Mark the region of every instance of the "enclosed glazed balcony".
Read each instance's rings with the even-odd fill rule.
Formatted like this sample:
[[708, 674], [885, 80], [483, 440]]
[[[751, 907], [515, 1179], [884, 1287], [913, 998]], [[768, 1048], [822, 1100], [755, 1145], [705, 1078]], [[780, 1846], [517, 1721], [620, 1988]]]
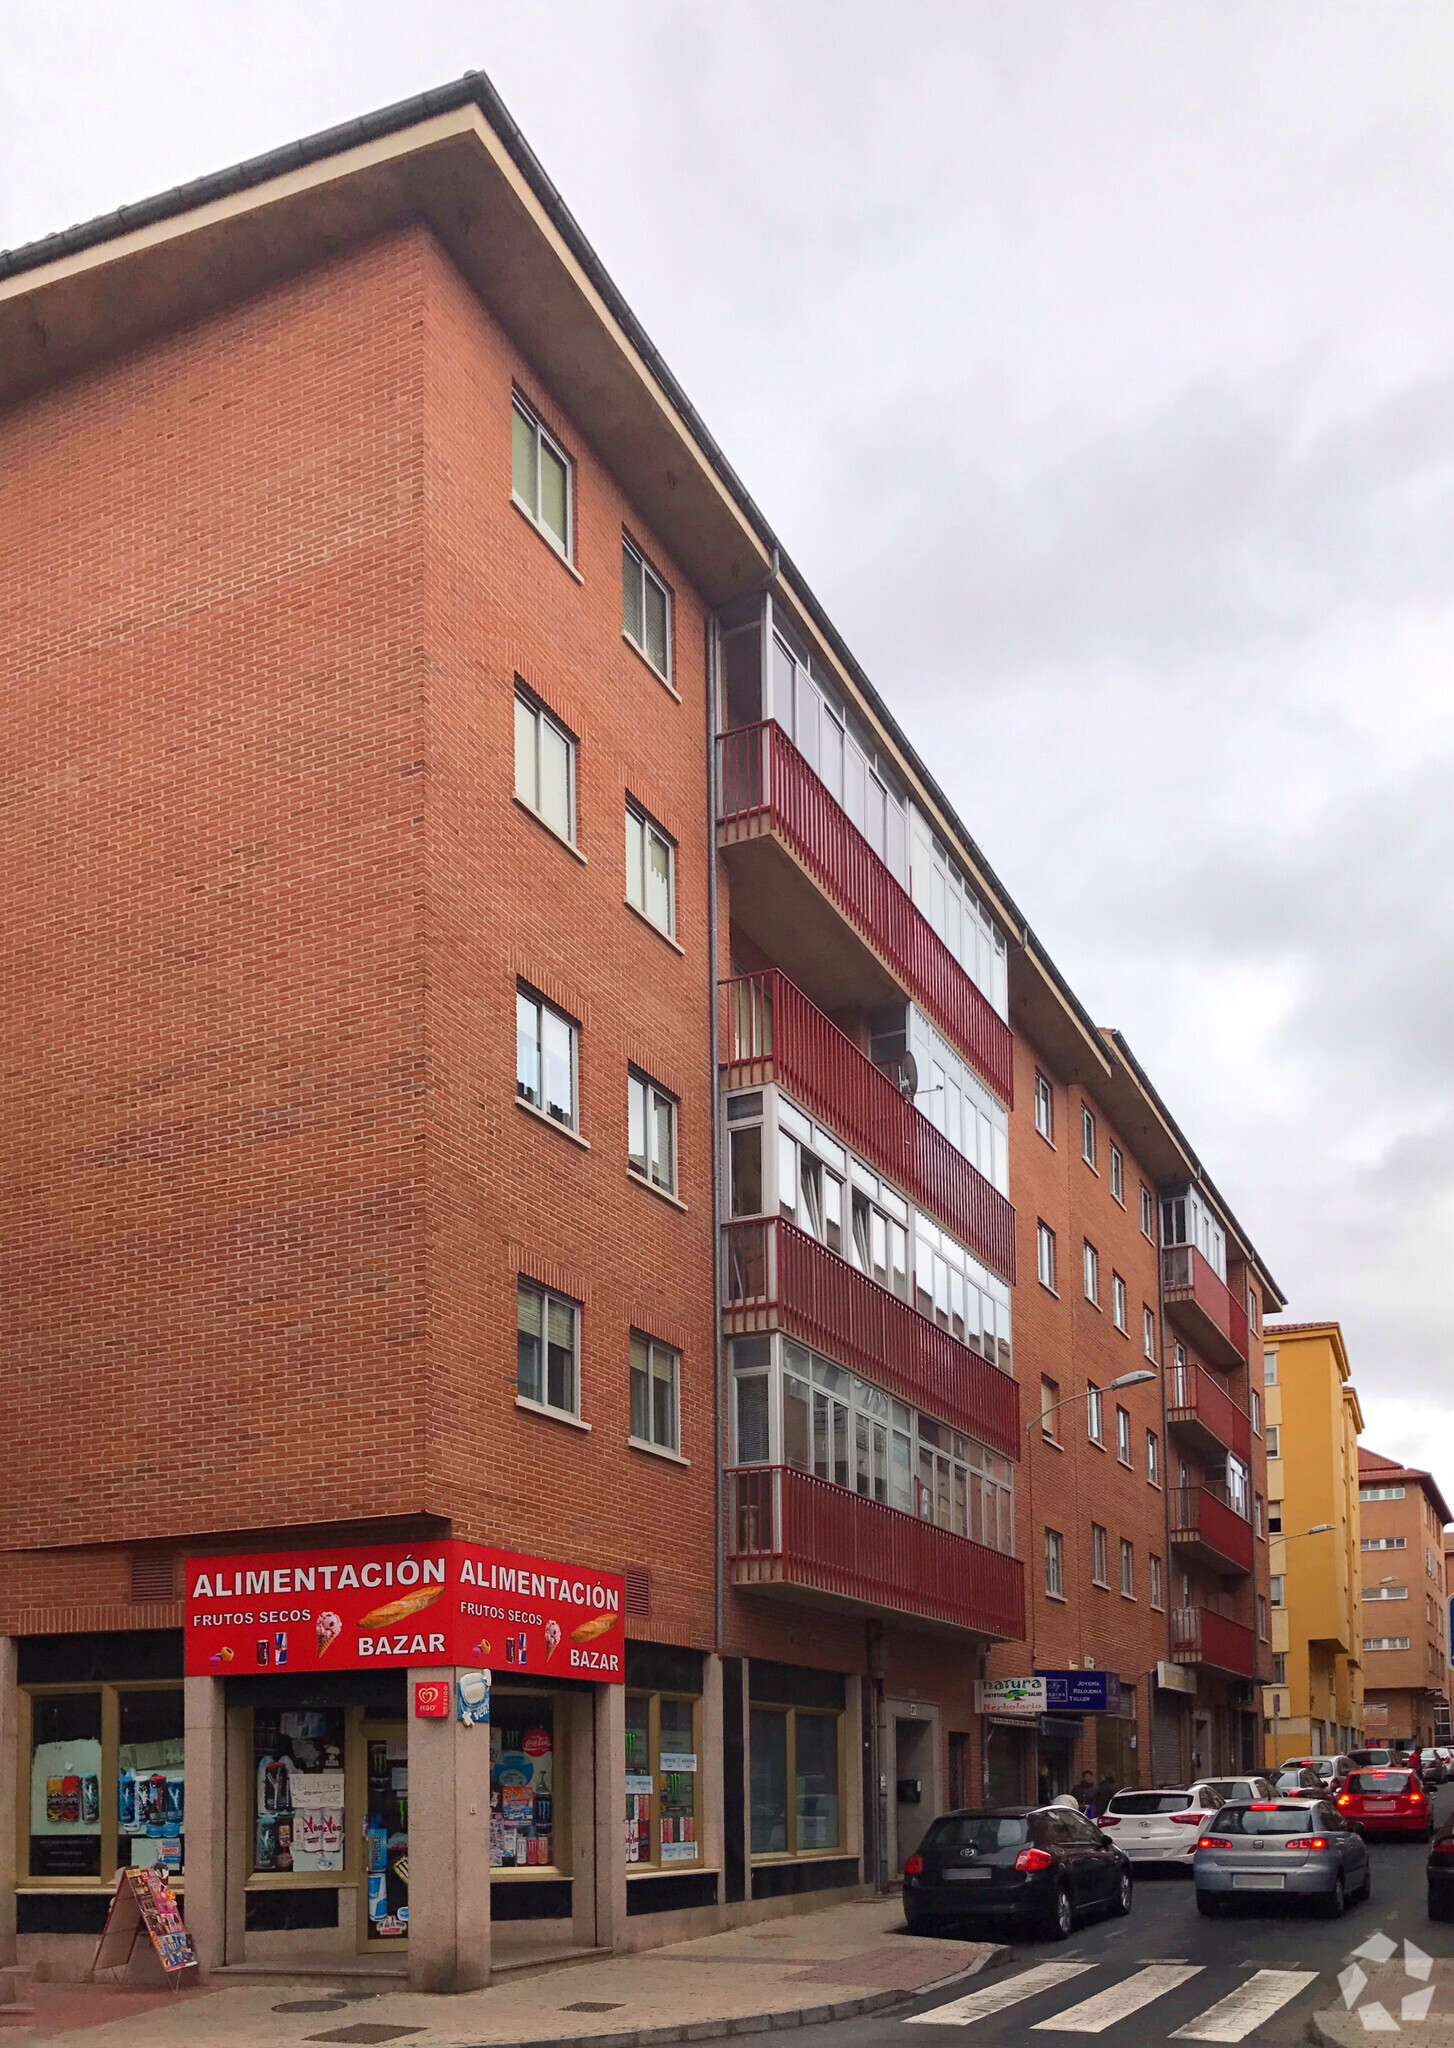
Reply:
[[998, 1274], [1013, 1283], [1015, 1275], [1015, 1211], [1007, 1199], [783, 973], [771, 971], [736, 978], [722, 984], [722, 1073], [728, 1089], [753, 1088], [778, 1083]]
[[1212, 1265], [1193, 1244], [1167, 1245], [1162, 1250], [1162, 1282], [1166, 1314], [1210, 1362], [1224, 1367], [1245, 1366], [1248, 1359], [1248, 1327], [1245, 1307], [1237, 1302]]
[[725, 1232], [723, 1331], [732, 1336], [780, 1328], [904, 1401], [941, 1419], [1012, 1460], [1021, 1452], [1020, 1389], [1016, 1380], [800, 1229], [780, 1218], [727, 1225]]
[[1173, 1367], [1167, 1376], [1167, 1422], [1197, 1443], [1202, 1451], [1230, 1452], [1246, 1464], [1251, 1458], [1251, 1430], [1249, 1417], [1210, 1373], [1191, 1366]]
[[1186, 1664], [1201, 1664], [1218, 1671], [1241, 1678], [1253, 1679], [1258, 1673], [1257, 1643], [1253, 1630], [1205, 1607], [1193, 1606], [1174, 1609], [1171, 1618], [1172, 1652], [1174, 1661]]
[[908, 1617], [939, 1629], [1001, 1640], [1020, 1640], [1025, 1634], [1023, 1567], [1018, 1559], [817, 1476], [790, 1466], [753, 1466], [727, 1471], [726, 1557], [733, 1585], [762, 1588], [867, 1615], [888, 1614]]
[[1225, 1573], [1250, 1573], [1253, 1563], [1253, 1532], [1249, 1522], [1235, 1510], [1220, 1489], [1205, 1484], [1197, 1487], [1174, 1488], [1170, 1497], [1170, 1539], [1179, 1556], [1193, 1558]]
[[925, 1011], [1007, 1106], [1013, 1100], [1013, 1040], [1009, 1029], [780, 726], [767, 720], [719, 736], [719, 842], [730, 864], [733, 918], [768, 956], [789, 962], [796, 980], [823, 1010], [878, 1007], [909, 999]]

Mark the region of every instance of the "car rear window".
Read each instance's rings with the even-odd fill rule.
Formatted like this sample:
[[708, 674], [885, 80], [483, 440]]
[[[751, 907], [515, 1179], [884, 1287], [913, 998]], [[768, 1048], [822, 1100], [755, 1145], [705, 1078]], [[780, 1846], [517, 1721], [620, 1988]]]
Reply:
[[1118, 1793], [1113, 1796], [1107, 1811], [1119, 1815], [1142, 1816], [1168, 1814], [1184, 1811], [1193, 1803], [1190, 1793], [1168, 1792]]
[[1028, 1826], [1026, 1818], [986, 1814], [961, 1814], [941, 1817], [933, 1823], [922, 1844], [924, 1848], [947, 1848], [972, 1847], [981, 1852], [1021, 1845], [1027, 1840]]
[[1350, 1760], [1353, 1764], [1361, 1766], [1387, 1766], [1391, 1760], [1390, 1751], [1367, 1749], [1350, 1753]]
[[1352, 1772], [1346, 1782], [1345, 1790], [1351, 1793], [1392, 1796], [1404, 1793], [1409, 1787], [1411, 1774], [1405, 1770], [1373, 1769]]
[[1314, 1815], [1306, 1804], [1253, 1804], [1222, 1809], [1207, 1825], [1207, 1832], [1218, 1835], [1292, 1835], [1310, 1832], [1314, 1824]]

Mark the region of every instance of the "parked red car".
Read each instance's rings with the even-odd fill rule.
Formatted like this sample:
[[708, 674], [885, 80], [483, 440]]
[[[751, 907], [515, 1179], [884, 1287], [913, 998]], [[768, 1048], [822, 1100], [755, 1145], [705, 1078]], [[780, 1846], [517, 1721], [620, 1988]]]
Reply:
[[1362, 1768], [1350, 1772], [1336, 1800], [1337, 1809], [1349, 1823], [1366, 1834], [1384, 1832], [1414, 1835], [1426, 1841], [1432, 1837], [1433, 1825], [1428, 1797], [1416, 1772], [1407, 1768]]

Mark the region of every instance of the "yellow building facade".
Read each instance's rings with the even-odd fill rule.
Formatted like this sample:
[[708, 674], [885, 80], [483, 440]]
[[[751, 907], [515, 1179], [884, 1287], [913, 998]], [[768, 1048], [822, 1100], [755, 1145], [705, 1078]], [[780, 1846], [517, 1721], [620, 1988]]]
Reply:
[[1270, 1554], [1274, 1683], [1262, 1689], [1269, 1759], [1340, 1752], [1360, 1743], [1363, 1729], [1363, 1631], [1358, 1446], [1363, 1421], [1339, 1324], [1266, 1325], [1262, 1419], [1267, 1436], [1267, 1525]]

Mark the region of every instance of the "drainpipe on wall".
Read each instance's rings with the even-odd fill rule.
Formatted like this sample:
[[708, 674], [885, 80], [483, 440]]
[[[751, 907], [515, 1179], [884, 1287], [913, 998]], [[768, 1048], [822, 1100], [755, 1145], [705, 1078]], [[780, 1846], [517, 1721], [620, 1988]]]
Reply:
[[725, 1614], [724, 1422], [725, 1408], [725, 1354], [722, 1326], [721, 1237], [722, 1232], [721, 1135], [719, 1128], [719, 1066], [720, 1056], [717, 849], [716, 845], [719, 636], [717, 619], [711, 616], [706, 627], [706, 704], [708, 871], [709, 1073], [711, 1116], [711, 1245], [713, 1284], [714, 1376], [714, 1642], [717, 1655], [722, 1655]]
[[[1173, 1661], [1173, 1631], [1172, 1616], [1175, 1609], [1175, 1591], [1173, 1573], [1173, 1554], [1170, 1539], [1171, 1516], [1170, 1497], [1174, 1474], [1169, 1430], [1166, 1379], [1166, 1334], [1164, 1272], [1160, 1234], [1161, 1203], [1159, 1186], [1155, 1199], [1155, 1238], [1158, 1278], [1158, 1298], [1161, 1408], [1162, 1422], [1165, 1581], [1164, 1591], [1168, 1662]], [[1148, 1737], [1150, 1744], [1150, 1782], [1156, 1782], [1155, 1724], [1156, 1673], [1153, 1667], [1148, 1684]]]

